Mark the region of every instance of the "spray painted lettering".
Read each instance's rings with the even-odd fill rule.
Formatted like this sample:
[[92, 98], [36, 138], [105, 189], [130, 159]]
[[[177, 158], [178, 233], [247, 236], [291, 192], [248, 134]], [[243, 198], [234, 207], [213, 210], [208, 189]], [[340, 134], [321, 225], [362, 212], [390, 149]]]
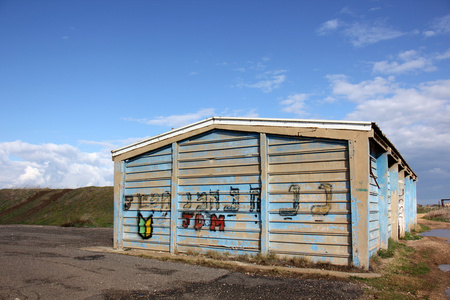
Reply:
[[[159, 194], [160, 193], [143, 194], [137, 193], [139, 194], [125, 196], [124, 206], [124, 210], [130, 210], [132, 206], [133, 202], [137, 205], [137, 210], [145, 209], [148, 210], [157, 210], [159, 206], [160, 210], [170, 210], [171, 202], [171, 193], [167, 191], [163, 193]], [[137, 198], [137, 202], [134, 202], [135, 197]]]
[[260, 188], [252, 188], [250, 184], [250, 212], [253, 212], [256, 207], [256, 211], [259, 212], [261, 211], [261, 199], [260, 195], [261, 193]]
[[216, 214], [211, 214], [208, 219], [201, 213], [196, 213], [194, 216], [194, 213], [182, 213], [182, 219], [183, 217], [182, 226], [183, 228], [187, 228], [189, 227], [191, 223], [191, 219], [195, 220], [194, 221], [194, 226], [193, 226], [195, 230], [201, 230], [203, 226], [207, 225], [208, 226], [209, 226], [210, 231], [216, 231], [217, 226], [218, 227], [220, 231], [224, 231], [225, 225], [225, 215], [219, 215], [218, 218]]
[[300, 190], [300, 186], [296, 184], [292, 184], [289, 188], [289, 192], [291, 192], [294, 194], [293, 207], [291, 208], [280, 208], [279, 211], [279, 215], [282, 216], [296, 216], [299, 208], [299, 200]]
[[231, 205], [227, 205], [224, 207], [224, 211], [238, 211], [240, 207], [239, 196], [240, 196], [240, 192], [239, 188], [236, 188], [230, 187], [230, 196], [232, 196], [232, 203]]
[[[124, 210], [128, 211], [132, 208], [133, 202], [136, 207], [137, 213], [137, 232], [140, 237], [144, 239], [148, 239], [152, 237], [153, 233], [153, 219], [154, 213], [148, 216], [149, 217], [144, 217], [142, 213], [142, 209], [156, 211], [160, 206], [161, 216], [165, 217], [167, 215], [167, 211], [170, 210], [171, 196], [170, 192], [166, 191], [161, 194], [156, 193], [146, 194], [148, 195], [137, 193], [139, 194], [125, 196], [124, 203]], [[137, 198], [137, 201], [134, 201], [135, 197]]]
[[326, 198], [326, 204], [324, 205], [313, 205], [311, 208], [311, 212], [312, 214], [321, 215], [327, 215], [331, 207], [332, 193], [332, 185], [329, 183], [322, 183], [319, 187], [319, 189], [323, 189], [325, 190]]
[[[332, 185], [329, 183], [321, 183], [318, 189], [324, 189], [325, 193], [326, 201], [324, 205], [313, 205], [311, 208], [311, 214], [316, 215], [324, 215], [328, 214], [331, 208], [332, 194]], [[300, 190], [300, 186], [296, 184], [292, 184], [289, 188], [289, 192], [293, 193], [293, 208], [279, 208], [279, 215], [288, 217], [293, 216], [297, 216], [299, 208]]]

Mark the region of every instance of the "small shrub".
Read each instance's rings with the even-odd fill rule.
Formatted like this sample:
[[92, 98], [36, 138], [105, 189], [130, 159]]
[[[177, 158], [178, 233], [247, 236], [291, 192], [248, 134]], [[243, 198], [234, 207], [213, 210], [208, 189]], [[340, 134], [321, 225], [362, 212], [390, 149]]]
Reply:
[[394, 256], [396, 250], [399, 246], [400, 244], [392, 239], [390, 238], [389, 237], [388, 244], [388, 248], [386, 249], [379, 249], [377, 253], [379, 257], [384, 258], [389, 258]]
[[404, 238], [401, 239], [406, 240], [418, 240], [423, 238], [422, 236], [418, 235], [415, 233], [406, 232]]
[[442, 208], [429, 212], [424, 218], [429, 220], [445, 222], [450, 222], [450, 208], [446, 207], [444, 208]]
[[223, 255], [217, 251], [211, 250], [207, 250], [207, 253], [206, 251], [205, 256], [212, 259], [219, 260], [223, 258]]

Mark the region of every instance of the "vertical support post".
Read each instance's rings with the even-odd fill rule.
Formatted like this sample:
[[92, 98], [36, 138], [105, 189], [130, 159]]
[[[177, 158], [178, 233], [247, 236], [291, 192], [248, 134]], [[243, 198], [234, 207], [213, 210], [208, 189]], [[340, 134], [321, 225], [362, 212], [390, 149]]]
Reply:
[[369, 144], [367, 135], [357, 135], [353, 140], [349, 140], [350, 193], [351, 209], [351, 228], [352, 250], [352, 264], [358, 267], [369, 268], [369, 180]]
[[388, 152], [383, 152], [377, 159], [377, 168], [379, 191], [379, 211], [380, 233], [380, 247], [383, 249], [387, 249], [388, 245], [388, 225], [389, 221], [388, 208], [388, 170]]
[[269, 210], [268, 187], [268, 146], [267, 137], [265, 133], [260, 133], [260, 165], [261, 171], [260, 175], [261, 179], [261, 225], [260, 250], [262, 254], [268, 254], [269, 250]]
[[114, 237], [113, 239], [114, 243], [113, 247], [116, 249], [119, 248], [119, 249], [123, 248], [123, 204], [124, 200], [125, 178], [125, 172], [124, 161], [115, 161], [114, 164]]
[[178, 209], [178, 160], [179, 146], [177, 142], [173, 142], [172, 145], [172, 163], [171, 186], [171, 212], [170, 217], [171, 215], [170, 224], [170, 253], [173, 254], [177, 252], [177, 231]]

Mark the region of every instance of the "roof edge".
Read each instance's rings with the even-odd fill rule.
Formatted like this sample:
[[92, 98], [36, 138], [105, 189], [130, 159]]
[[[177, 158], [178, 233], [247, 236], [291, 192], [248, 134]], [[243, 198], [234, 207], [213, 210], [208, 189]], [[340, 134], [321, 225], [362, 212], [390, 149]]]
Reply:
[[117, 156], [142, 147], [167, 139], [201, 128], [214, 125], [227, 125], [268, 126], [291, 127], [306, 128], [311, 127], [315, 128], [336, 129], [351, 130], [370, 131], [372, 128], [372, 122], [360, 121], [341, 121], [325, 120], [303, 119], [287, 119], [265, 118], [224, 117], [212, 117], [198, 122], [169, 131], [147, 139], [111, 151], [113, 157]]

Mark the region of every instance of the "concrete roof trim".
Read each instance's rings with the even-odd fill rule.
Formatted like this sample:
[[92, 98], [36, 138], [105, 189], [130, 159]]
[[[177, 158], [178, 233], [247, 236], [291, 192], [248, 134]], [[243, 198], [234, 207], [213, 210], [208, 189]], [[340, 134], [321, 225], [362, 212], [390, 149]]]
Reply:
[[136, 149], [180, 135], [184, 134], [191, 131], [205, 127], [215, 125], [257, 126], [263, 126], [309, 128], [340, 129], [345, 130], [371, 131], [372, 127], [372, 122], [351, 121], [312, 120], [302, 119], [285, 119], [263, 118], [250, 118], [228, 117], [213, 117], [161, 134], [156, 136], [127, 146], [111, 151], [113, 157], [117, 156]]

